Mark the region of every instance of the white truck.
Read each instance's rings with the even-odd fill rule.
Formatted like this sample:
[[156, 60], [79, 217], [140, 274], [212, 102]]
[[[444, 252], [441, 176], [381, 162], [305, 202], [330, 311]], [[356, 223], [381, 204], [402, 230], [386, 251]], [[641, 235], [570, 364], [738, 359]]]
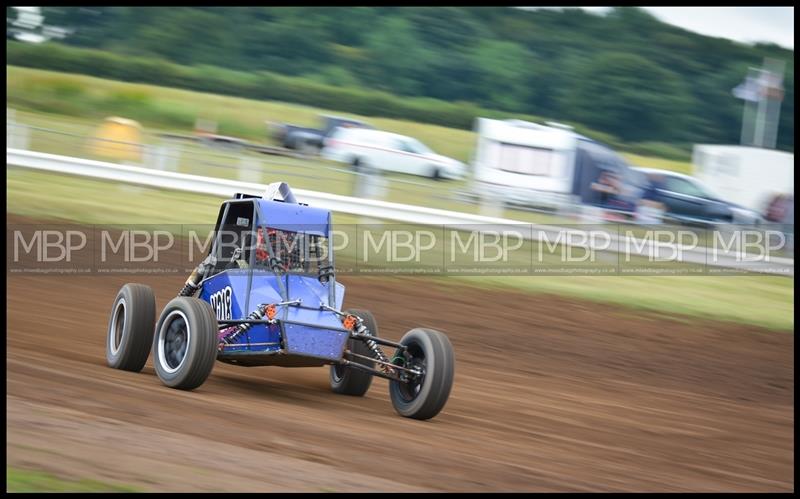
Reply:
[[777, 194], [786, 194], [793, 195], [794, 185], [794, 158], [792, 153], [769, 149], [732, 145], [720, 145], [696, 144], [693, 151], [694, 176], [710, 187], [724, 199], [763, 214], [769, 201]]

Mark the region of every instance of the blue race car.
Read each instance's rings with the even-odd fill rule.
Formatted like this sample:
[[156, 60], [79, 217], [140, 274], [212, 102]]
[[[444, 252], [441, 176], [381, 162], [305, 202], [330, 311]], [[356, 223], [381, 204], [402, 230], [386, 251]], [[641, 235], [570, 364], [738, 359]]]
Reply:
[[[121, 288], [112, 306], [107, 337], [107, 363], [113, 368], [137, 372], [143, 368], [152, 348], [155, 371], [162, 382], [169, 387], [190, 390], [198, 387], [210, 376], [215, 360], [239, 366], [308, 367], [330, 365], [330, 386], [335, 393], [364, 396], [374, 376], [389, 379], [391, 403], [400, 415], [416, 419], [430, 419], [439, 413], [447, 402], [453, 382], [455, 360], [452, 345], [444, 333], [428, 329], [411, 329], [397, 342], [378, 337], [377, 321], [368, 310], [341, 310], [345, 286], [336, 282], [331, 242], [331, 212], [298, 203], [287, 183], [270, 184], [264, 197], [239, 194], [221, 204], [211, 250], [186, 281], [178, 296], [166, 305], [157, 322], [154, 292], [146, 285], [128, 283]], [[394, 353], [390, 357], [382, 347], [392, 347]]]

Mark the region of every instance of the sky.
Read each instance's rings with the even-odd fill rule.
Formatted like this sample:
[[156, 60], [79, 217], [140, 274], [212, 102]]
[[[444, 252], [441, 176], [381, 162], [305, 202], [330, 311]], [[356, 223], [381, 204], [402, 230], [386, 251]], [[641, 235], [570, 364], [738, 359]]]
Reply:
[[[642, 7], [647, 11], [662, 21], [692, 31], [710, 36], [726, 38], [745, 43], [764, 42], [771, 42], [783, 47], [794, 50], [794, 7]], [[602, 14], [612, 7], [580, 7], [590, 12]]]
[[[769, 42], [794, 50], [794, 7], [641, 7], [662, 21], [692, 31], [706, 35], [725, 38], [746, 43]], [[39, 19], [38, 7], [15, 7], [19, 11], [23, 11], [29, 17]], [[601, 15], [611, 9], [611, 7], [579, 7], [587, 11]], [[559, 9], [563, 7], [520, 7], [526, 9], [535, 9], [546, 8]]]

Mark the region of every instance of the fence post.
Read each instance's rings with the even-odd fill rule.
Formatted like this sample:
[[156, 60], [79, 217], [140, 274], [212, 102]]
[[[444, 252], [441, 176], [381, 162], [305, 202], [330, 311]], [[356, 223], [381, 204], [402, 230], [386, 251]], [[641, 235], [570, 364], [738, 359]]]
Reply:
[[167, 149], [163, 144], [158, 144], [155, 148], [156, 168], [162, 171], [167, 170], [167, 159], [166, 155]]
[[572, 219], [579, 219], [581, 212], [581, 205], [582, 203], [580, 197], [575, 195], [572, 195], [558, 201], [556, 208], [556, 214], [559, 216]]
[[238, 168], [238, 179], [243, 182], [261, 183], [261, 162], [245, 155], [241, 155], [239, 159]]
[[16, 113], [14, 109], [7, 108], [7, 147], [27, 150], [29, 147], [29, 129], [26, 125], [18, 123], [16, 120]]
[[167, 144], [159, 144], [157, 145], [143, 145], [143, 166], [163, 171], [177, 171], [178, 155], [179, 151], [173, 149]]
[[166, 158], [166, 167], [169, 171], [178, 172], [180, 164], [181, 148], [179, 147], [174, 147], [173, 143], [167, 142], [169, 143], [164, 144], [164, 151], [163, 153]]
[[7, 143], [8, 147], [14, 148], [16, 147], [15, 134], [15, 128], [16, 124], [15, 119], [15, 110], [7, 108]]
[[502, 218], [504, 211], [504, 204], [501, 200], [498, 195], [489, 192], [483, 189], [479, 189], [477, 192], [479, 205], [479, 214], [483, 216]]
[[154, 161], [154, 155], [153, 146], [148, 145], [143, 143], [142, 147], [142, 151], [141, 166], [147, 168], [155, 168]]
[[380, 170], [365, 167], [355, 174], [353, 192], [354, 197], [370, 199], [382, 199], [386, 197], [387, 182]]
[[[359, 171], [354, 173], [353, 197], [365, 199], [385, 199], [388, 183], [380, 170], [367, 167], [362, 167]], [[370, 217], [359, 217], [359, 223], [367, 225], [374, 224], [379, 224], [381, 221]]]
[[604, 217], [605, 211], [602, 207], [591, 205], [585, 204], [580, 206], [580, 222], [587, 224], [595, 224], [604, 223], [605, 221]]

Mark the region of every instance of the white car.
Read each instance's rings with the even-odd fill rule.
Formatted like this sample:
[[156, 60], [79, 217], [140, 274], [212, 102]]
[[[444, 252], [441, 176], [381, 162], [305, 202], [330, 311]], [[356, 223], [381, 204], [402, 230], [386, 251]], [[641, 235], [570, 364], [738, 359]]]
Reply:
[[368, 168], [424, 176], [436, 179], [460, 179], [466, 175], [467, 166], [463, 163], [451, 158], [437, 154], [419, 141], [410, 137], [384, 131], [359, 128], [338, 128], [325, 142], [322, 154], [323, 158], [350, 164], [357, 170]]

